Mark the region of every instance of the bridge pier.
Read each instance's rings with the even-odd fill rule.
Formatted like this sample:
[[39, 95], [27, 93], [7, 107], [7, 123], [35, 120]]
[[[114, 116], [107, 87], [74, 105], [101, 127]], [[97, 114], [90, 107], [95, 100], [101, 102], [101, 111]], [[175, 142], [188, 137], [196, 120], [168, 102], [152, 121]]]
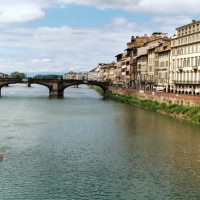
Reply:
[[63, 97], [64, 95], [63, 89], [62, 91], [57, 90], [53, 90], [49, 89], [49, 96], [56, 97]]
[[29, 87], [31, 87], [31, 83], [30, 82], [26, 82], [26, 86]]
[[49, 89], [49, 96], [52, 96], [57, 97], [55, 96], [59, 97], [63, 97], [64, 95], [64, 91], [63, 84], [60, 82], [54, 82], [50, 88]]
[[73, 86], [75, 87], [73, 88], [78, 88], [78, 84]]

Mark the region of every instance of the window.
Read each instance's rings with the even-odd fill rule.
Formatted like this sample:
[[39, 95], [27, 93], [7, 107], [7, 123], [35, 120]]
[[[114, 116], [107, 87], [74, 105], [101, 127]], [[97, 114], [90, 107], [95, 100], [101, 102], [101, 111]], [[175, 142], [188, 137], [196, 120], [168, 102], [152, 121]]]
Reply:
[[189, 66], [193, 66], [193, 56], [191, 59], [191, 65]]
[[185, 38], [185, 43], [187, 43], [187, 38]]
[[173, 60], [172, 65], [172, 67], [175, 67], [175, 60]]
[[183, 53], [183, 47], [181, 50], [181, 56]]
[[181, 59], [179, 63], [179, 66], [182, 67], [183, 65], [183, 60]]
[[191, 66], [190, 65], [190, 58], [188, 58], [187, 63], [187, 67]]
[[181, 44], [183, 44], [183, 39], [181, 39]]
[[198, 66], [198, 57], [195, 57], [195, 66]]
[[186, 59], [184, 59], [183, 63], [183, 67], [186, 67]]

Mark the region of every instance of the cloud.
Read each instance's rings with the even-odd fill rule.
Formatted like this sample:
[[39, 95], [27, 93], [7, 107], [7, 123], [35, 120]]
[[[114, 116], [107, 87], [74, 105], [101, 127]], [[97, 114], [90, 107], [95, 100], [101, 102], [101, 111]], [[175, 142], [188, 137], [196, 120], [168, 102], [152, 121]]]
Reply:
[[126, 11], [128, 11], [134, 13], [139, 13], [155, 15], [159, 14], [163, 15], [164, 14], [174, 14], [178, 15], [183, 14], [198, 14], [199, 10], [200, 2], [195, 0], [186, 1], [180, 0], [175, 0], [177, 1], [171, 0], [160, 1], [158, 0], [107, 0], [54, 0], [54, 3], [56, 3], [63, 6], [64, 5], [70, 4], [72, 3], [80, 5], [94, 6], [100, 9], [120, 9]]
[[8, 24], [23, 23], [30, 21], [37, 20], [45, 17], [45, 12], [42, 10], [48, 7], [48, 5], [45, 0], [9, 0], [3, 1], [1, 0], [0, 3], [0, 25]]
[[34, 63], [50, 63], [51, 59], [43, 58], [45, 59], [35, 59], [30, 62]]
[[51, 72], [60, 72], [65, 73], [70, 70], [79, 71], [88, 71], [92, 69], [100, 62], [108, 63], [114, 61], [117, 54], [123, 52], [126, 47], [126, 43], [129, 42], [132, 34], [140, 35], [140, 32], [133, 32], [133, 27], [138, 25], [136, 23], [127, 21], [126, 19], [120, 18], [116, 18], [102, 28], [74, 27], [65, 26], [57, 28], [44, 27], [34, 28], [12, 28], [2, 29], [0, 33], [0, 67], [1, 71], [16, 70], [26, 73], [31, 72], [40, 72], [45, 70]]
[[[0, 0], [0, 26], [7, 24], [19, 24], [19, 26], [9, 26], [0, 29], [0, 71], [5, 72], [20, 71], [25, 73], [36, 72], [52, 72], [65, 73], [70, 70], [77, 71], [88, 71], [94, 68], [100, 62], [107, 63], [116, 60], [115, 55], [123, 52], [126, 47], [126, 43], [130, 42], [131, 36], [141, 36], [145, 34], [149, 35], [154, 31], [168, 32], [170, 37], [175, 32], [175, 28], [190, 22], [191, 18], [184, 15], [185, 13], [188, 14], [194, 1], [190, 0], [190, 4], [180, 1], [173, 2], [170, 0], [166, 1], [144, 0], [78, 0], [16, 0]], [[71, 3], [74, 3], [82, 5], [95, 6], [102, 10], [108, 8], [125, 10], [134, 13], [138, 13], [153, 14], [145, 21], [136, 22], [127, 20], [123, 17], [119, 16], [113, 19], [103, 26], [99, 27], [72, 27], [68, 26], [56, 27], [45, 27], [29, 28], [21, 26], [21, 23], [25, 23], [29, 21], [40, 19], [45, 17], [45, 9], [55, 6], [65, 6]], [[191, 11], [197, 12], [196, 7]], [[175, 5], [180, 2], [179, 8]], [[188, 6], [186, 11], [184, 3]], [[168, 13], [176, 13], [173, 15], [168, 15]], [[195, 2], [197, 7], [200, 3]]]
[[[130, 21], [122, 17], [118, 17], [113, 19], [103, 27], [76, 27], [64, 26], [60, 27], [18, 28], [12, 28], [2, 29], [0, 33], [0, 71], [10, 72], [15, 71], [21, 71], [25, 73], [29, 73], [33, 72], [37, 73], [46, 72], [65, 73], [71, 70], [78, 72], [81, 71], [89, 71], [94, 68], [95, 68], [98, 63], [108, 63], [116, 60], [115, 55], [123, 52], [126, 47], [126, 43], [130, 42], [132, 36], [141, 36], [145, 34], [149, 35], [153, 32], [158, 31], [170, 33], [169, 37], [175, 33], [176, 23], [183, 25], [191, 19], [183, 16], [178, 16], [175, 18], [169, 16], [161, 17], [156, 16], [151, 18], [147, 21], [136, 23], [138, 22]], [[157, 24], [156, 29], [152, 24]]]

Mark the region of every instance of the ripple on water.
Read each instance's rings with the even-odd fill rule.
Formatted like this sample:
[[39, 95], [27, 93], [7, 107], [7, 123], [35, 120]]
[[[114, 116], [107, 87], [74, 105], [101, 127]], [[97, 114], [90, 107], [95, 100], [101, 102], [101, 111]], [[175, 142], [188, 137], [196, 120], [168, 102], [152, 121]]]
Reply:
[[4, 147], [0, 147], [0, 152], [5, 152], [13, 149], [11, 148], [13, 147], [6, 146], [2, 146]]

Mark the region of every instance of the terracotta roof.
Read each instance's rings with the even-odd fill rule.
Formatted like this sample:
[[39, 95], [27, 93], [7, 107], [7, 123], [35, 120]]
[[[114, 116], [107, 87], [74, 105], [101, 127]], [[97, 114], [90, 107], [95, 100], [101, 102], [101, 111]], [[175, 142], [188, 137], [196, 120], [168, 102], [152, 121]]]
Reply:
[[147, 52], [146, 54], [142, 54], [138, 56], [136, 56], [137, 58], [143, 56], [147, 56]]
[[116, 57], [123, 54], [123, 53], [119, 54], [115, 56]]

